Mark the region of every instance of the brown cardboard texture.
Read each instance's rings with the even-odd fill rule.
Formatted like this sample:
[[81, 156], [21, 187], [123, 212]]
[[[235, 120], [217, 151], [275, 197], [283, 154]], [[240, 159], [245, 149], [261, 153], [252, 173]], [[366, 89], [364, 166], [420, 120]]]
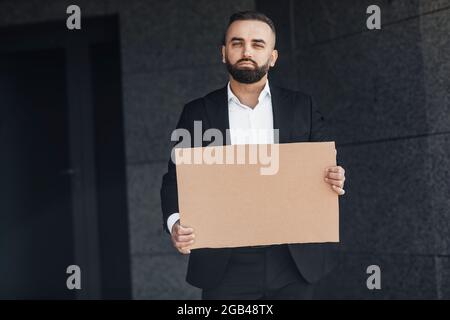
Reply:
[[[181, 225], [194, 228], [195, 242], [189, 249], [235, 247], [293, 243], [312, 243], [339, 242], [339, 213], [338, 196], [324, 180], [325, 168], [336, 165], [336, 151], [334, 142], [306, 142], [269, 145], [233, 145], [197, 148], [175, 148], [179, 208]], [[265, 147], [266, 155], [272, 155], [272, 170], [268, 170], [268, 160], [260, 156], [255, 163], [255, 150], [260, 149], [256, 154], [260, 154]], [[197, 164], [202, 155], [213, 155], [213, 161], [209, 160], [201, 164]], [[279, 161], [276, 174], [262, 174], [263, 168], [273, 173], [277, 169], [274, 161]], [[236, 164], [239, 154], [242, 162]], [[245, 153], [244, 164], [241, 156]], [[192, 159], [191, 164], [185, 159]]]

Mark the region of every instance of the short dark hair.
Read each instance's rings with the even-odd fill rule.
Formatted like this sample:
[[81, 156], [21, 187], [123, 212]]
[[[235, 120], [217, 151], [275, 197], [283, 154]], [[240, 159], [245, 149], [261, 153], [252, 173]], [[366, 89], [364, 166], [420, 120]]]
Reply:
[[271, 29], [276, 36], [276, 31], [275, 26], [272, 20], [264, 14], [256, 11], [240, 11], [242, 12], [237, 12], [231, 15], [229, 19], [229, 21], [227, 27], [223, 36], [222, 44], [225, 45], [226, 41], [226, 35], [229, 27], [233, 22], [238, 21], [254, 20], [263, 22], [267, 24]]

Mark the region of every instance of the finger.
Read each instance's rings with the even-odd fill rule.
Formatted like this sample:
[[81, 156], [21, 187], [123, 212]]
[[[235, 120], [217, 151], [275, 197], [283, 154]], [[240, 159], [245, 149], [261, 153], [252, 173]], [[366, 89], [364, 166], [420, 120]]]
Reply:
[[179, 235], [175, 236], [175, 240], [178, 242], [187, 242], [195, 239], [195, 235], [193, 234], [189, 235]]
[[345, 179], [331, 179], [326, 177], [325, 176], [324, 181], [331, 184], [343, 185], [345, 181]]
[[194, 240], [190, 240], [192, 241], [182, 242], [176, 242], [176, 247], [179, 249], [181, 249], [189, 246], [193, 244], [194, 242]]
[[178, 229], [178, 232], [177, 233], [181, 235], [187, 235], [192, 234], [194, 230], [193, 229], [188, 227], [184, 227], [180, 225]]
[[334, 185], [338, 187], [343, 188], [344, 184], [344, 181], [342, 180], [338, 180], [325, 178], [325, 181], [331, 185]]
[[346, 178], [345, 177], [341, 179], [334, 179], [327, 177], [325, 177], [324, 180], [328, 182], [329, 181], [334, 181], [343, 182], [341, 183], [345, 182]]
[[328, 172], [329, 173], [325, 176], [330, 179], [340, 180], [344, 180], [345, 178], [344, 174], [340, 173]]
[[186, 255], [191, 253], [190, 249], [180, 249], [179, 252]]
[[340, 166], [330, 166], [332, 167], [327, 167], [326, 170], [327, 172], [331, 172], [340, 173], [344, 174], [345, 172], [344, 168]]
[[193, 238], [189, 239], [183, 238], [180, 239], [180, 237], [186, 237], [184, 236], [176, 235], [172, 235], [171, 239], [174, 246], [177, 247], [178, 247], [178, 244], [183, 244], [187, 243], [189, 244], [192, 240], [192, 242], [196, 240]]
[[339, 195], [343, 195], [345, 194], [345, 190], [341, 188], [334, 185], [332, 185], [332, 189]]

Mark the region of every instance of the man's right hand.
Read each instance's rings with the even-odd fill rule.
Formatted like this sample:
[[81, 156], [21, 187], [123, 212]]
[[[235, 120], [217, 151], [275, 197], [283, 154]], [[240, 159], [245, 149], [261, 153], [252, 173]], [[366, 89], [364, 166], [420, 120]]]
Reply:
[[177, 221], [173, 226], [171, 236], [172, 242], [174, 246], [180, 253], [185, 254], [190, 254], [190, 249], [186, 248], [189, 246], [193, 244], [194, 242], [195, 236], [192, 228], [189, 228], [181, 226], [179, 221]]

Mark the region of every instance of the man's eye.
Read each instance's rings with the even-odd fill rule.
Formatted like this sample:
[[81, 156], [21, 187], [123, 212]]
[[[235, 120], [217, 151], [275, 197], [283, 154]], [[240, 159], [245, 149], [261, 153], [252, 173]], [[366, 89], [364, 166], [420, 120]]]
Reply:
[[242, 44], [238, 42], [237, 42], [231, 44], [234, 46], [238, 46]]
[[264, 48], [264, 46], [260, 44], [255, 44], [254, 47], [259, 48]]

